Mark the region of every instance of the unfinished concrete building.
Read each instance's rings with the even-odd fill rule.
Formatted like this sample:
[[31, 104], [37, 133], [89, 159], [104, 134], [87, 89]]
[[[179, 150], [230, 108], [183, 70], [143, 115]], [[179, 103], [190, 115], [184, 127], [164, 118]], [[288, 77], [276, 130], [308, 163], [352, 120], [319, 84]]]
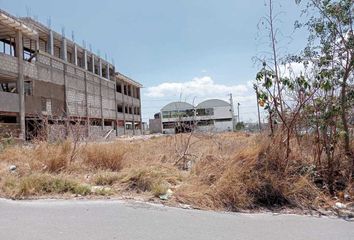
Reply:
[[36, 134], [38, 124], [50, 129], [55, 125], [63, 125], [78, 124], [86, 127], [86, 136], [91, 136], [95, 134], [99, 136], [131, 134], [141, 134], [141, 106], [140, 89], [142, 85], [126, 76], [117, 72], [113, 64], [103, 59], [99, 56], [40, 23], [30, 18], [17, 18], [5, 12], [0, 9], [0, 135], [9, 134], [24, 139], [29, 139]]

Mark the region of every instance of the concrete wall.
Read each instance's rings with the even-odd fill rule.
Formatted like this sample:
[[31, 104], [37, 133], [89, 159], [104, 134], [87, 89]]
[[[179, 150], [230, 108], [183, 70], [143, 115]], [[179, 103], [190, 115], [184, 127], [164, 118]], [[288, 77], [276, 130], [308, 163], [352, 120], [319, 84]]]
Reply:
[[110, 135], [108, 136], [107, 140], [114, 139], [116, 136], [116, 132], [114, 128], [115, 127], [109, 126], [104, 126], [102, 129], [102, 126], [90, 126], [90, 130], [89, 138], [92, 139], [104, 139], [105, 136], [111, 131]]
[[118, 127], [118, 136], [120, 136], [124, 135], [124, 127]]
[[19, 98], [18, 94], [14, 93], [2, 92], [0, 90], [0, 100], [1, 98], [0, 107], [0, 111], [7, 112], [19, 112]]
[[213, 119], [219, 119], [228, 118], [232, 118], [232, 114], [231, 107], [214, 107], [214, 112]]
[[87, 114], [91, 117], [100, 118], [102, 117], [101, 112], [101, 102], [100, 83], [99, 78], [96, 77], [92, 74], [87, 73], [86, 77], [87, 81], [87, 86], [88, 96], [87, 94], [88, 102], [89, 114]]
[[202, 132], [216, 132], [215, 126], [213, 125], [209, 125], [205, 126], [199, 126], [197, 127], [197, 131]]
[[115, 84], [112, 82], [108, 80], [102, 80], [101, 83], [102, 98], [103, 108], [103, 117], [107, 119], [115, 119], [116, 116], [115, 111], [116, 113], [115, 100]]
[[5, 73], [8, 75], [17, 76], [18, 68], [18, 61], [16, 57], [11, 56], [1, 53], [0, 54], [0, 71]]
[[27, 114], [31, 114], [36, 115], [42, 114], [42, 98], [51, 99], [51, 108], [50, 115], [61, 116], [63, 115], [65, 110], [64, 93], [64, 86], [51, 83], [52, 82], [38, 81], [33, 81], [33, 95], [29, 96], [25, 96], [25, 109]]
[[149, 119], [149, 129], [150, 133], [162, 133], [162, 130], [161, 119]]
[[[18, 59], [15, 57], [1, 53], [0, 54], [0, 71], [10, 76], [17, 77], [18, 71]], [[36, 65], [33, 63], [29, 63], [31, 62], [24, 61], [23, 64], [24, 77], [27, 78], [37, 78], [37, 72]]]
[[35, 63], [32, 63], [30, 62], [25, 61], [23, 62], [24, 66], [23, 64], [24, 70], [24, 74], [25, 78], [37, 79], [38, 77], [38, 73]]
[[220, 122], [216, 121], [215, 120], [213, 124], [205, 126], [198, 126], [196, 130], [202, 132], [223, 132], [232, 131], [232, 120], [230, 121], [222, 121]]
[[224, 121], [220, 122], [214, 122], [215, 130], [217, 132], [231, 131], [233, 130], [233, 126], [231, 125], [233, 125], [232, 121]]
[[[78, 116], [82, 117], [87, 115], [92, 118], [96, 118], [115, 119], [115, 113], [116, 109], [115, 104], [115, 86], [114, 82], [107, 80], [87, 71], [85, 71], [79, 67], [52, 57], [45, 53], [41, 53], [38, 57], [39, 67], [38, 71], [40, 80], [51, 82], [61, 85], [65, 85], [66, 82], [65, 92], [67, 101], [67, 113], [71, 116]], [[87, 105], [86, 102], [86, 88], [87, 90]]]

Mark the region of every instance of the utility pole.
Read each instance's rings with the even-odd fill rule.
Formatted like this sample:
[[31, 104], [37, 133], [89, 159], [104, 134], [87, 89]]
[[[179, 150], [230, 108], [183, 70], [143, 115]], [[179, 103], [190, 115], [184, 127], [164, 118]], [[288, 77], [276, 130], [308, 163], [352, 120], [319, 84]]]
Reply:
[[255, 84], [256, 96], [257, 111], [258, 113], [258, 124], [259, 130], [261, 133], [262, 129], [261, 125], [260, 112], [258, 100], [259, 95], [258, 92], [258, 88]]
[[240, 122], [240, 112], [239, 111], [240, 103], [237, 103], [237, 108], [238, 118], [238, 122]]
[[233, 100], [232, 93], [230, 93], [230, 101], [232, 116], [232, 125], [233, 125], [232, 129], [234, 132], [235, 128], [235, 122], [234, 111]]

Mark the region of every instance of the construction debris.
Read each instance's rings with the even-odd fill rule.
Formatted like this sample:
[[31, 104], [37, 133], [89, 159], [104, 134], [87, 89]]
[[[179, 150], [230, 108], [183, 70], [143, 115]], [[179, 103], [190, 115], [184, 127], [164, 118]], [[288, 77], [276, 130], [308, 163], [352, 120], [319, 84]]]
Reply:
[[15, 165], [10, 165], [9, 168], [10, 173], [11, 172], [15, 172], [17, 168], [17, 166]]
[[171, 189], [168, 189], [165, 194], [159, 196], [160, 199], [163, 200], [167, 200], [172, 196], [173, 192]]

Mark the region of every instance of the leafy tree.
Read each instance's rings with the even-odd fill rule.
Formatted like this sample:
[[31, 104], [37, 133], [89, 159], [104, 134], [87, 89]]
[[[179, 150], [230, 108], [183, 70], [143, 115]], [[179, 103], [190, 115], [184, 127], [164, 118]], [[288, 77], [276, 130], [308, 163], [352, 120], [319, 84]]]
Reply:
[[[269, 33], [270, 44], [273, 55], [263, 65], [263, 69], [257, 73], [256, 81], [254, 86], [260, 106], [269, 112], [269, 124], [271, 131], [271, 136], [281, 136], [281, 143], [286, 143], [285, 167], [287, 164], [291, 150], [290, 139], [296, 137], [298, 144], [301, 145], [300, 138], [303, 131], [310, 132], [314, 140], [314, 157], [319, 172], [326, 180], [329, 190], [333, 195], [335, 179], [340, 175], [338, 166], [350, 161], [351, 168], [347, 176], [354, 176], [354, 155], [350, 145], [351, 141], [348, 120], [353, 113], [354, 105], [354, 88], [353, 84], [354, 72], [354, 37], [353, 33], [354, 1], [350, 0], [296, 0], [296, 4], [305, 4], [304, 16], [310, 16], [304, 23], [296, 22], [295, 27], [306, 27], [309, 33], [308, 44], [304, 51], [297, 55], [287, 57], [280, 61], [277, 51], [277, 38], [272, 4], [272, 0], [268, 0], [269, 12], [264, 21], [268, 26], [266, 29]], [[294, 63], [303, 65], [303, 73], [284, 76], [280, 75], [280, 68]]]
[[[338, 126], [340, 131], [338, 135], [343, 141], [345, 154], [347, 159], [352, 159], [352, 175], [354, 178], [354, 157], [353, 152], [350, 146], [350, 136], [348, 118], [352, 114], [353, 102], [354, 52], [354, 38], [353, 31], [354, 9], [354, 2], [350, 0], [308, 0], [306, 1], [296, 0], [298, 4], [304, 3], [306, 8], [303, 12], [312, 16], [305, 24], [297, 23], [296, 27], [305, 26], [309, 31], [308, 46], [304, 52], [303, 59], [310, 60], [315, 63], [320, 70], [316, 77], [320, 79], [327, 79], [323, 83], [322, 88], [327, 91], [332, 99], [332, 106], [326, 107], [327, 118], [332, 118], [340, 117], [341, 125]], [[328, 125], [328, 122], [323, 123]]]

